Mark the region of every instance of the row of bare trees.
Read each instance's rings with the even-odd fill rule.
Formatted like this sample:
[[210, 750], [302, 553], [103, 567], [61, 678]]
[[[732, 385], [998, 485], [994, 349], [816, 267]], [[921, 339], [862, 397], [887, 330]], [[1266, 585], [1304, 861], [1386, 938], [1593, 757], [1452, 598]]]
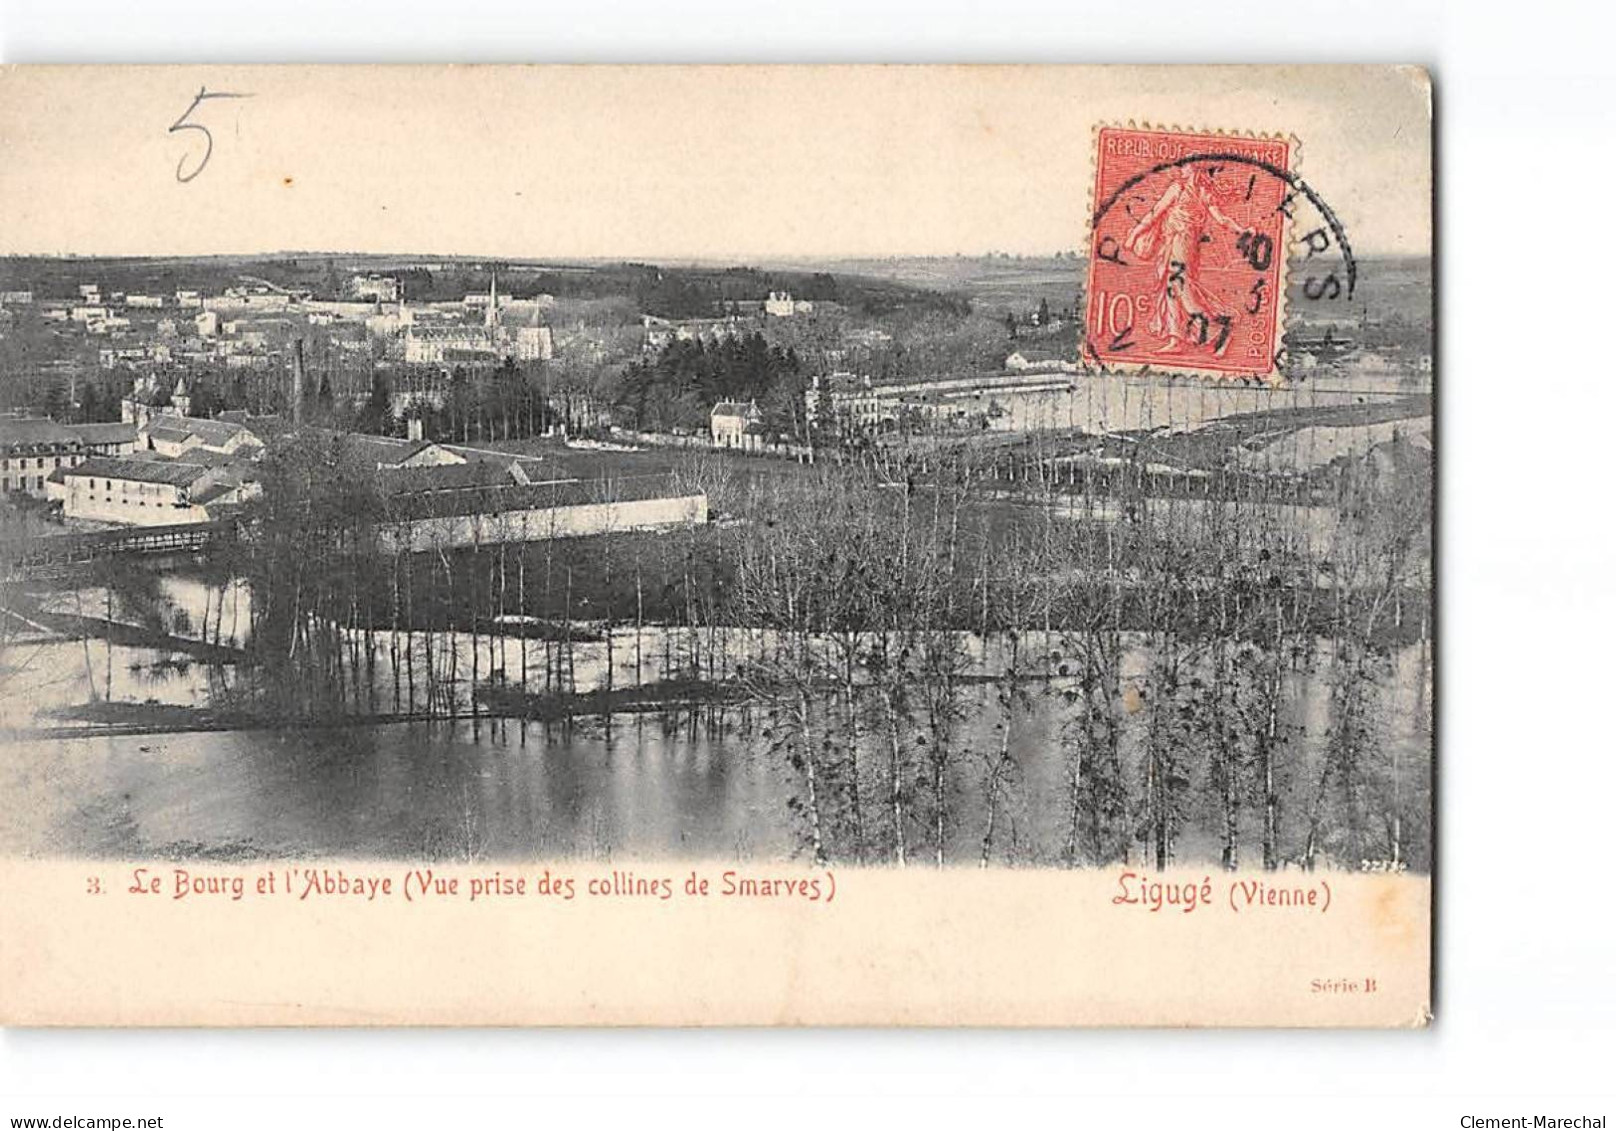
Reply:
[[[1428, 859], [1429, 765], [1429, 479], [1364, 458], [1346, 461], [1320, 477], [1334, 505], [1304, 510], [1213, 485], [1205, 499], [1158, 499], [1139, 492], [1121, 511], [1087, 491], [1058, 496], [1051, 479], [1012, 498], [990, 490], [967, 459], [932, 465], [923, 480], [837, 471], [816, 478], [776, 479], [751, 501], [751, 521], [736, 538], [733, 600], [714, 614], [772, 629], [778, 641], [743, 673], [749, 699], [765, 708], [764, 744], [797, 774], [806, 848], [815, 859], [1058, 860], [1074, 866], [1136, 860], [1160, 869], [1183, 859], [1214, 858], [1224, 866], [1423, 866]], [[1064, 786], [1056, 792], [1039, 773], [1058, 758]]]
[[[1329, 466], [1306, 491], [1245, 474], [1214, 478], [1184, 498], [1153, 495], [1143, 460], [1081, 472], [1040, 459], [1015, 483], [964, 452], [934, 454], [921, 465], [862, 464], [756, 472], [717, 457], [695, 457], [673, 477], [675, 490], [704, 492], [725, 522], [656, 534], [561, 540], [540, 529], [459, 547], [402, 544], [392, 502], [364, 475], [342, 474], [339, 454], [304, 445], [269, 462], [260, 537], [243, 545], [238, 570], [252, 579], [252, 645], [266, 705], [284, 716], [605, 712], [630, 650], [633, 683], [710, 691], [708, 719], [733, 730], [739, 699], [743, 742], [791, 783], [791, 805], [806, 854], [817, 861], [1143, 863], [1212, 859], [1224, 866], [1425, 866], [1429, 855], [1429, 471], [1363, 455]], [[604, 683], [580, 689], [576, 669], [585, 650], [603, 663]]]

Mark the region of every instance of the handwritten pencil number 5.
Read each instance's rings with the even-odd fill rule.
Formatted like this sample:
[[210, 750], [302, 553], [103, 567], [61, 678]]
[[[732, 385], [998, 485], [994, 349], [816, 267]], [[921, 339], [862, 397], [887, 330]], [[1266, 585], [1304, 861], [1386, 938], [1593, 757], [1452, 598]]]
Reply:
[[238, 99], [251, 97], [250, 94], [226, 92], [209, 92], [204, 85], [199, 90], [191, 104], [168, 129], [168, 133], [173, 134], [183, 131], [195, 131], [201, 134], [204, 147], [199, 160], [187, 172], [187, 157], [182, 156], [176, 167], [176, 179], [181, 183], [188, 183], [201, 173], [210, 160], [214, 146], [211, 131], [201, 123], [189, 120], [204, 101], [215, 99]]

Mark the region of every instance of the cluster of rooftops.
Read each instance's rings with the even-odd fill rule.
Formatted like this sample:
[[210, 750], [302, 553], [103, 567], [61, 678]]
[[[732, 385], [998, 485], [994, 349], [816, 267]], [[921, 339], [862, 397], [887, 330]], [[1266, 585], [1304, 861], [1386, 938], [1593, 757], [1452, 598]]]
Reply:
[[[293, 432], [279, 417], [197, 418], [154, 412], [140, 422], [65, 424], [42, 418], [0, 417], [0, 452], [38, 467], [25, 487], [46, 498], [62, 499], [69, 518], [89, 500], [104, 503], [113, 484], [143, 485], [165, 491], [192, 507], [243, 502], [258, 494], [266, 440], [302, 445], [331, 477], [363, 477], [397, 514], [491, 513], [521, 507], [550, 506], [656, 496], [666, 492], [665, 476], [579, 477], [558, 460], [447, 445], [424, 439], [406, 439], [304, 427]], [[151, 522], [157, 517], [138, 509], [112, 521]], [[83, 517], [107, 519], [104, 507]]]

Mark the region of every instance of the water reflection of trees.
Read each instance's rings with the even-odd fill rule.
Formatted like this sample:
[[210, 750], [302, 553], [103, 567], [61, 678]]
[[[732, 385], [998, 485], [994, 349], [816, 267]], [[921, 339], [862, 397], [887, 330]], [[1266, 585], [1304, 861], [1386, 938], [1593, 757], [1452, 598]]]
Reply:
[[[1427, 867], [1429, 835], [1429, 465], [1396, 444], [1325, 468], [1306, 489], [1339, 517], [1324, 537], [1277, 504], [1297, 498], [1296, 482], [1215, 471], [1196, 501], [1152, 494], [1142, 462], [1057, 479], [1035, 460], [1013, 485], [959, 453], [865, 467], [805, 468], [738, 481], [729, 463], [692, 461], [681, 480], [708, 490], [729, 522], [668, 532], [561, 541], [527, 530], [530, 542], [398, 554], [377, 538], [389, 501], [319, 446], [279, 453], [266, 468], [263, 534], [227, 566], [252, 578], [252, 643], [263, 706], [286, 718], [350, 714], [610, 713], [659, 680], [686, 700], [711, 695], [707, 720], [719, 726], [718, 689], [749, 707], [750, 740], [795, 783], [789, 807], [812, 859], [984, 864], [1025, 860], [1027, 791], [1037, 787], [1019, 731], [1034, 712], [1054, 712], [1061, 776], [1061, 860], [1072, 866], [1214, 858], [1224, 866]], [[634, 686], [579, 691], [576, 660], [582, 638], [614, 640], [633, 625]], [[1309, 752], [1297, 689], [1305, 680], [1328, 687], [1322, 749]], [[644, 635], [657, 623], [674, 629], [649, 636], [664, 655], [646, 665]], [[737, 630], [754, 634], [753, 644], [733, 655]], [[973, 661], [973, 648], [994, 653], [991, 671]], [[1396, 660], [1416, 648], [1413, 668]]]

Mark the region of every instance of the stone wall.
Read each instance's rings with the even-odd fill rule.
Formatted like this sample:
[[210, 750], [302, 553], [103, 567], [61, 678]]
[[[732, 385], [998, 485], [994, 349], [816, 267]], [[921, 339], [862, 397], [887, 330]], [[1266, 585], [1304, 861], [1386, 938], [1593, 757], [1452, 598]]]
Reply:
[[473, 514], [422, 518], [384, 528], [378, 538], [384, 551], [397, 547], [414, 553], [472, 545], [492, 545], [680, 526], [690, 523], [705, 523], [708, 518], [707, 496], [699, 494], [602, 503], [592, 503], [506, 511], [490, 514]]

